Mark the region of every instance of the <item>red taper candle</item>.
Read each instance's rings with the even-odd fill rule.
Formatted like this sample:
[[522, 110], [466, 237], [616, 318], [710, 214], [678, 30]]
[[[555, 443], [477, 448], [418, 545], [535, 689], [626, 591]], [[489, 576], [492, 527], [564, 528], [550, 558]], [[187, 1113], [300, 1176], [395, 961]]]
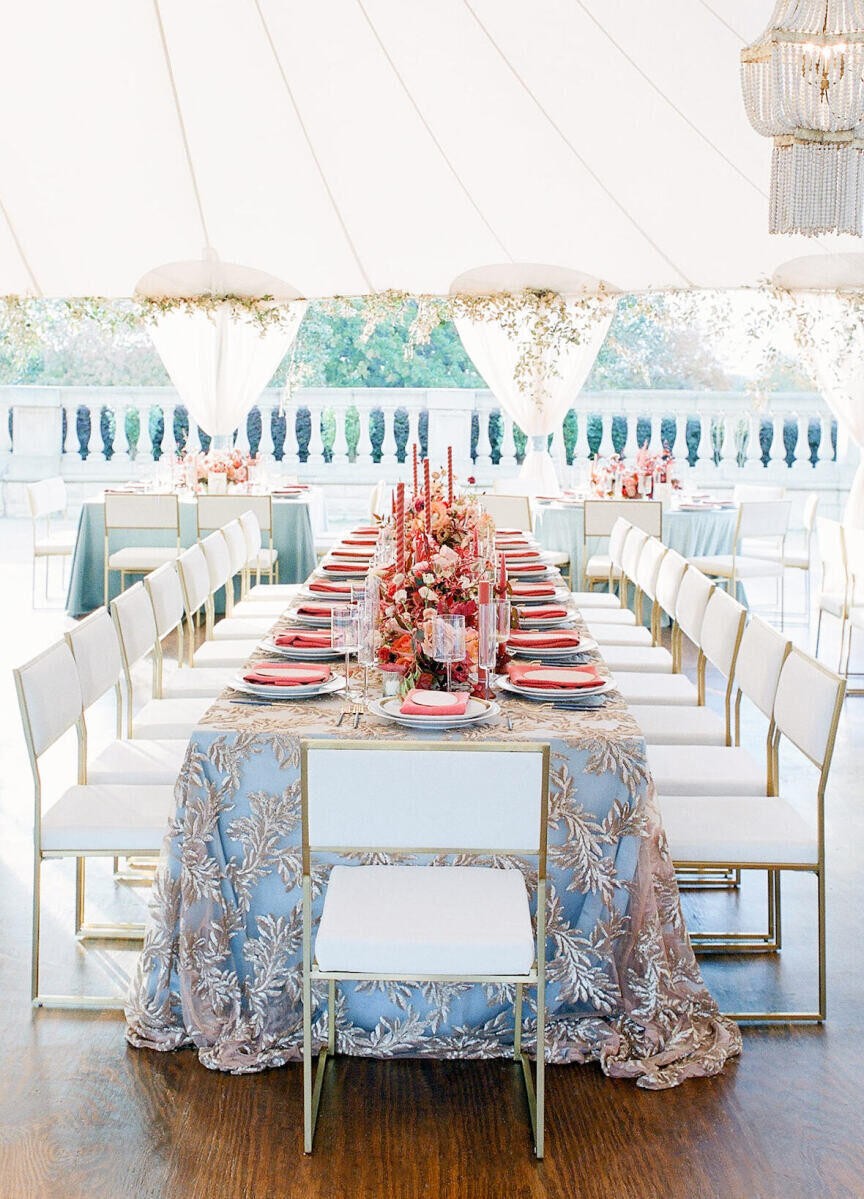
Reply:
[[499, 598], [506, 598], [507, 588], [507, 579], [506, 564], [504, 554], [499, 552], [499, 567], [498, 590]]
[[447, 446], [447, 453], [448, 475], [448, 502], [451, 506], [453, 502], [453, 467], [452, 446]]
[[404, 573], [405, 561], [405, 534], [404, 501], [405, 486], [403, 482], [399, 482], [396, 490], [395, 503], [396, 566], [398, 572]]
[[415, 441], [412, 445], [413, 463], [413, 490], [415, 498], [418, 493], [418, 451], [417, 444]]
[[431, 533], [431, 490], [430, 463], [428, 457], [423, 460], [424, 469], [425, 526], [427, 534]]

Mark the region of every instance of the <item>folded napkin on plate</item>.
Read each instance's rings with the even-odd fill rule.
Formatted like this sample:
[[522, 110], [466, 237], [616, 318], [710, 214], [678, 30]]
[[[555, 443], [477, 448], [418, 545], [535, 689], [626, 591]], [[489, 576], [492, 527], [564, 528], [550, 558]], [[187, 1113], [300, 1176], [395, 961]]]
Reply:
[[377, 526], [358, 526], [351, 531], [351, 536], [366, 536], [373, 535], [377, 537], [380, 530]]
[[556, 589], [555, 584], [551, 582], [523, 583], [515, 582], [511, 586], [511, 594], [514, 599], [533, 597], [554, 596]]
[[524, 559], [538, 559], [540, 555], [539, 551], [529, 547], [516, 549], [503, 549], [500, 551], [507, 562], [514, 561], [520, 561]]
[[297, 608], [297, 613], [307, 616], [320, 617], [325, 617], [330, 618], [332, 610], [330, 606], [325, 605], [303, 604]]
[[530, 561], [507, 561], [505, 558], [505, 564], [507, 568], [508, 572], [524, 571], [525, 572], [541, 572], [547, 569], [546, 564], [541, 561], [536, 562]]
[[288, 687], [326, 683], [330, 677], [330, 670], [329, 666], [295, 665], [266, 665], [260, 664], [250, 668], [243, 676], [244, 681], [255, 684]]
[[524, 536], [525, 530], [509, 527], [496, 527], [495, 532], [495, 537]]
[[507, 538], [505, 539], [495, 539], [495, 545], [496, 549], [504, 551], [509, 549], [532, 548], [528, 540], [524, 538]]
[[543, 620], [562, 619], [568, 617], [568, 611], [565, 607], [554, 605], [537, 605], [520, 609], [521, 620], [534, 620], [538, 619]]
[[537, 631], [514, 631], [509, 634], [508, 645], [521, 649], [548, 648], [572, 648], [578, 646], [580, 642], [580, 634], [574, 630], [539, 630]]
[[368, 562], [374, 555], [374, 548], [365, 549], [348, 549], [334, 548], [331, 552], [331, 556], [336, 559], [343, 560], [350, 560]]
[[285, 630], [276, 634], [274, 638], [274, 643], [279, 646], [284, 646], [298, 648], [332, 648], [331, 635], [328, 631], [311, 631], [295, 629], [296, 630]]
[[366, 573], [368, 569], [368, 565], [365, 561], [361, 562], [338, 561], [323, 564], [324, 571], [359, 573]]
[[347, 536], [343, 538], [343, 544], [357, 546], [368, 546], [375, 547], [377, 539], [371, 536], [367, 537], [359, 536]]
[[312, 591], [341, 596], [351, 596], [351, 587], [350, 583], [344, 582], [332, 582], [320, 580], [309, 582], [309, 590]]
[[464, 715], [471, 695], [467, 692], [450, 693], [446, 692], [412, 689], [406, 696], [400, 708], [401, 714], [436, 717]]
[[582, 667], [546, 667], [529, 664], [511, 663], [507, 667], [508, 676], [511, 683], [521, 687], [568, 690], [600, 685], [603, 681], [592, 666]]

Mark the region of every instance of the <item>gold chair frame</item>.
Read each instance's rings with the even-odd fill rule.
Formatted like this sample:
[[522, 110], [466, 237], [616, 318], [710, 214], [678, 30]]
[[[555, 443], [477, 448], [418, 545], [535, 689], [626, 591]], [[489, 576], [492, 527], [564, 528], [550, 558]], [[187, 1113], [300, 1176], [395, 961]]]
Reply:
[[[126, 575], [139, 575], [146, 576], [151, 570], [130, 571], [124, 568], [109, 567], [110, 545], [110, 535], [112, 531], [125, 529], [130, 532], [132, 528], [138, 530], [167, 532], [171, 530], [172, 525], [109, 525], [107, 496], [112, 492], [106, 492], [106, 502], [104, 508], [104, 522], [103, 605], [109, 606], [109, 573], [121, 573], [121, 592], [126, 589]], [[147, 498], [165, 498], [170, 497], [174, 499], [176, 515], [174, 529], [176, 541], [176, 556], [182, 551], [180, 522], [179, 498], [175, 493], [146, 493]]]
[[[545, 1085], [545, 985], [547, 838], [550, 745], [536, 742], [439, 743], [420, 741], [388, 743], [331, 739], [301, 740], [303, 975], [304, 1153], [312, 1152], [326, 1064], [336, 1054], [335, 1023], [335, 987], [337, 981], [383, 981], [500, 983], [514, 985], [514, 1061], [521, 1064], [534, 1138], [535, 1153], [538, 1159], [544, 1156]], [[542, 755], [538, 846], [495, 851], [521, 857], [538, 857], [538, 883], [534, 965], [527, 975], [460, 975], [418, 974], [409, 979], [386, 973], [339, 973], [320, 970], [312, 952], [311, 862], [313, 854], [373, 852], [391, 854], [415, 851], [438, 855], [464, 853], [489, 856], [489, 847], [329, 846], [310, 844], [308, 816], [308, 755], [310, 749], [338, 752], [342, 750], [423, 752], [510, 752]], [[327, 980], [327, 1047], [320, 1050], [313, 1085], [312, 1062], [312, 981]], [[522, 1051], [522, 1002], [524, 986], [537, 987], [537, 1011], [536, 1093], [528, 1055]]]

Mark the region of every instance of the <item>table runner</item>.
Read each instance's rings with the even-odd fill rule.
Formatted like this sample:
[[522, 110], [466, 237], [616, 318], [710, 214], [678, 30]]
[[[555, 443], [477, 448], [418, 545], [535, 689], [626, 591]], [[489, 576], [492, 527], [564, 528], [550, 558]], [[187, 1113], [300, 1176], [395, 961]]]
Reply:
[[[604, 1072], [655, 1090], [671, 1087], [690, 1077], [715, 1074], [742, 1047], [738, 1027], [721, 1016], [703, 983], [682, 918], [678, 889], [647, 766], [644, 739], [620, 696], [613, 692], [605, 708], [574, 712], [501, 694], [502, 716], [489, 724], [456, 732], [422, 733], [364, 715], [357, 730], [335, 726], [344, 702], [337, 696], [262, 707], [233, 704], [226, 692], [215, 702], [190, 740], [154, 888], [146, 936], [127, 1004], [127, 1039], [134, 1046], [165, 1050], [194, 1045], [204, 1066], [238, 1073], [255, 1071], [301, 1058], [301, 900], [299, 747], [301, 737], [548, 741], [551, 747], [547, 928], [547, 1060], [554, 1063], [599, 1061]], [[337, 1052], [378, 1056], [497, 1057], [513, 1054], [512, 997], [504, 986], [476, 984], [344, 983], [337, 987]], [[530, 863], [503, 857], [466, 860], [522, 870], [534, 902], [537, 884]], [[314, 1030], [317, 1045], [326, 1039], [324, 991], [320, 991]], [[315, 879], [316, 921], [328, 872], [334, 859], [322, 862]], [[525, 1044], [534, 1051], [531, 1000], [526, 988]], [[450, 856], [432, 864], [461, 863], [467, 859]], [[392, 857], [364, 855], [362, 861], [392, 861]], [[600, 658], [591, 655], [601, 674], [608, 674]], [[414, 854], [399, 861], [430, 862]]]

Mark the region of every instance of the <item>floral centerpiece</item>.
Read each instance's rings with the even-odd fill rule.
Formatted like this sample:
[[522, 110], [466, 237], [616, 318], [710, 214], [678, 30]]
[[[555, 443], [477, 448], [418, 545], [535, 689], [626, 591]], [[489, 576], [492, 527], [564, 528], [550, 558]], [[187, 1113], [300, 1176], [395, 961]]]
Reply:
[[[445, 471], [430, 477], [428, 524], [426, 491], [416, 490], [404, 509], [404, 570], [397, 563], [376, 569], [381, 581], [379, 623], [382, 638], [378, 654], [381, 664], [400, 666], [404, 672], [403, 688], [446, 689], [446, 666], [427, 655], [425, 625], [433, 614], [464, 615], [466, 628], [466, 658], [452, 665], [452, 681], [466, 685], [476, 673], [479, 644], [477, 625], [477, 592], [480, 579], [491, 577], [491, 567], [480, 552], [492, 539], [494, 524], [472, 495], [454, 494], [451, 501], [445, 487]], [[396, 525], [395, 513], [390, 526]]]
[[668, 446], [665, 442], [663, 450], [655, 455], [648, 452], [647, 445], [638, 448], [633, 465], [629, 464], [616, 453], [605, 459], [598, 456], [592, 461], [591, 486], [593, 494], [601, 498], [630, 498], [651, 497], [657, 484], [670, 484], [674, 488], [680, 488], [680, 481], [673, 475], [674, 459]]
[[185, 467], [187, 485], [197, 488], [208, 481], [211, 475], [225, 475], [226, 484], [243, 484], [249, 481], [249, 468], [257, 465], [257, 458], [236, 449], [225, 451], [211, 450], [205, 452], [191, 453], [183, 452], [178, 455], [178, 461]]

